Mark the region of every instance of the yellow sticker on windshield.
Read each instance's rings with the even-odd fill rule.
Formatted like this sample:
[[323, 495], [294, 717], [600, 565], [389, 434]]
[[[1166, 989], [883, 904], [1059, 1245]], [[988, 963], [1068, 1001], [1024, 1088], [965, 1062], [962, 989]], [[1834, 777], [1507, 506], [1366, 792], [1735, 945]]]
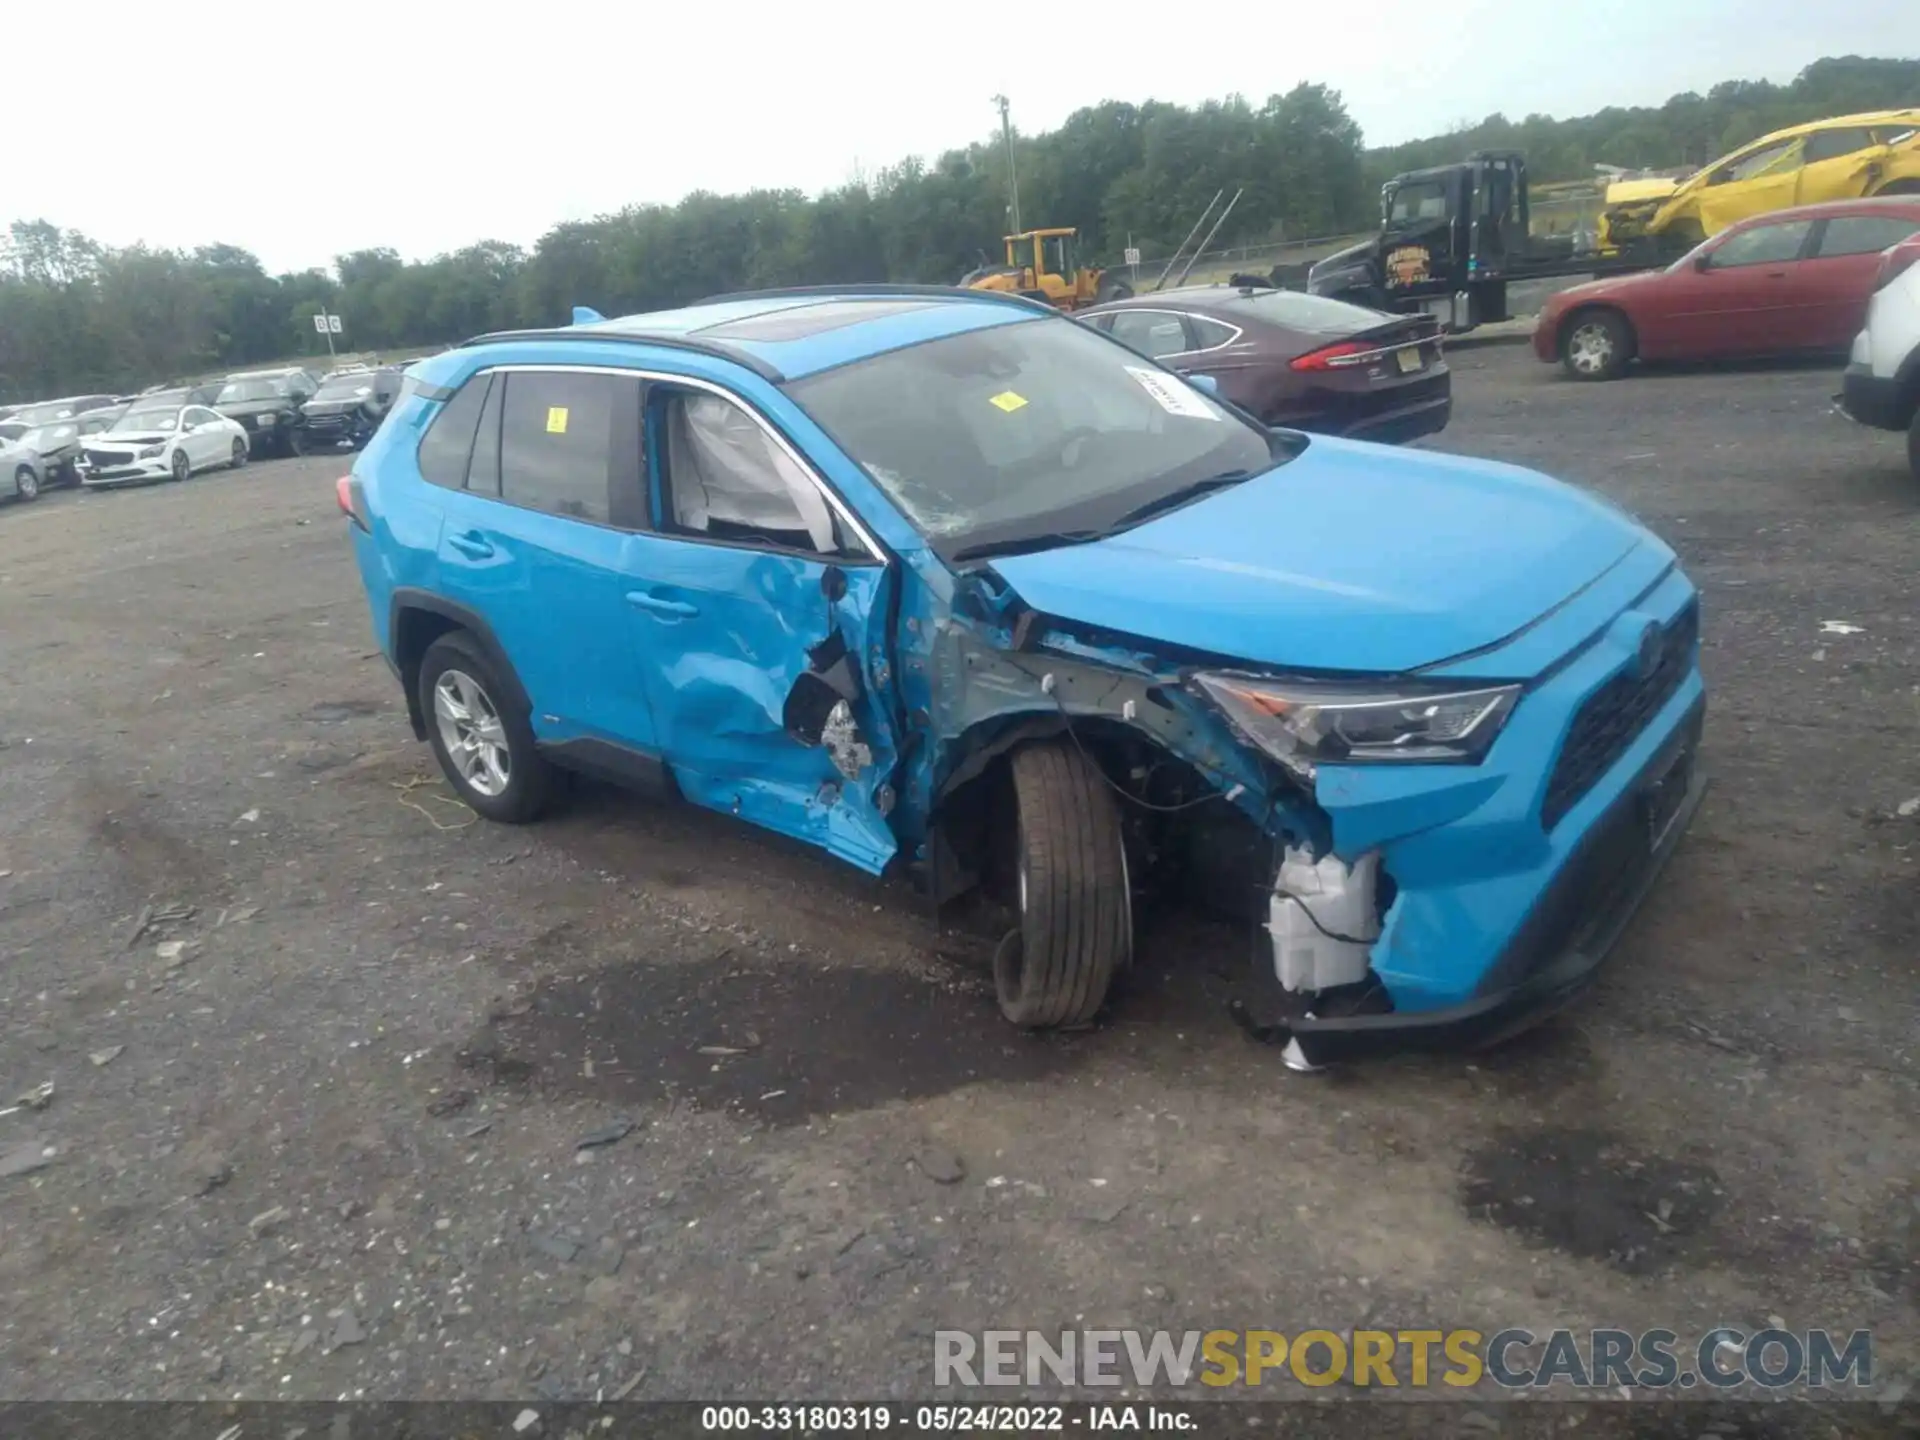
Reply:
[[1011, 413], [1026, 406], [1029, 402], [1021, 395], [1009, 390], [1000, 393], [990, 398], [989, 402], [1005, 412]]
[[552, 434], [566, 434], [568, 426], [569, 411], [567, 407], [550, 407], [547, 414], [546, 431]]

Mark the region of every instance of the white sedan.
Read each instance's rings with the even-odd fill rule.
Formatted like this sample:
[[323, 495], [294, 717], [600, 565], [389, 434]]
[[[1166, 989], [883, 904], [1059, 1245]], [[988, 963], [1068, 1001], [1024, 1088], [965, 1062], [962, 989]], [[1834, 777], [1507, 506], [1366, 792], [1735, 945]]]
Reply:
[[81, 469], [83, 484], [95, 488], [144, 483], [162, 479], [184, 480], [198, 471], [218, 467], [238, 468], [246, 463], [249, 453], [248, 433], [240, 424], [203, 406], [169, 403], [157, 408], [136, 402], [108, 430], [84, 439]]

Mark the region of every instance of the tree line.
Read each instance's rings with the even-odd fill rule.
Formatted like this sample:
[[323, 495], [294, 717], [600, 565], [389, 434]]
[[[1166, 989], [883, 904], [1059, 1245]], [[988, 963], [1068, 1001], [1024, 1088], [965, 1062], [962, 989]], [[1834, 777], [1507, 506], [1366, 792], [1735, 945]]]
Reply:
[[[0, 400], [116, 389], [326, 351], [310, 319], [321, 308], [343, 315], [349, 347], [369, 351], [452, 342], [496, 328], [562, 323], [576, 303], [614, 315], [670, 306], [720, 291], [783, 285], [887, 280], [947, 283], [998, 252], [1007, 221], [1006, 153], [996, 136], [927, 160], [914, 158], [814, 197], [792, 190], [691, 194], [674, 205], [650, 204], [552, 228], [529, 249], [492, 239], [419, 262], [382, 248], [339, 256], [331, 268], [272, 275], [245, 249], [221, 243], [186, 252], [135, 246], [116, 250], [44, 220], [15, 223], [0, 248]], [[1379, 184], [1398, 171], [1449, 162], [1478, 147], [1524, 149], [1535, 184], [1589, 178], [1596, 163], [1636, 166], [1701, 164], [1771, 130], [1837, 113], [1920, 105], [1920, 61], [1850, 57], [1818, 60], [1786, 85], [1734, 80], [1651, 107], [1614, 108], [1574, 119], [1490, 117], [1439, 136], [1370, 151], [1337, 91], [1306, 82], [1257, 106], [1237, 96], [1196, 106], [1110, 101], [1076, 112], [1054, 131], [1016, 137], [1014, 157], [1025, 223], [1079, 226], [1084, 256], [1114, 261], [1129, 242], [1150, 256], [1170, 254], [1218, 190], [1244, 192], [1214, 245], [1233, 246], [1343, 233], [1375, 223]]]

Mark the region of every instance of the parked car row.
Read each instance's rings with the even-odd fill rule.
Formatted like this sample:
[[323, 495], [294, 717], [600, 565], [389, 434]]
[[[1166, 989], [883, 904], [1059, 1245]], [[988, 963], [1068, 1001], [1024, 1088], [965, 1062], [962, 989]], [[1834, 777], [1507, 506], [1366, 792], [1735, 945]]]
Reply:
[[53, 484], [104, 488], [186, 477], [210, 467], [238, 467], [252, 458], [365, 445], [400, 395], [401, 367], [352, 364], [322, 375], [297, 366], [235, 373], [220, 381], [193, 386], [154, 386], [132, 398], [95, 393], [37, 402], [0, 411], [0, 498], [31, 500]]

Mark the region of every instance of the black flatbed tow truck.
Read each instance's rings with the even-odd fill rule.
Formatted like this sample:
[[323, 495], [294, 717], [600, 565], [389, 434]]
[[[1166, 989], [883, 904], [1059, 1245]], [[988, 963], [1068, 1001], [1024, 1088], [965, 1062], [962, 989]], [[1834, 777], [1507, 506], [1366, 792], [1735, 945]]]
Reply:
[[1382, 225], [1378, 235], [1320, 260], [1308, 271], [1307, 290], [1394, 313], [1434, 314], [1450, 333], [1463, 333], [1480, 325], [1509, 319], [1507, 286], [1528, 281], [1575, 276], [1602, 276], [1648, 269], [1672, 259], [1653, 242], [1608, 255], [1579, 247], [1575, 236], [1531, 236], [1526, 160], [1520, 151], [1490, 150], [1472, 152], [1464, 162], [1396, 175], [1382, 189]]

